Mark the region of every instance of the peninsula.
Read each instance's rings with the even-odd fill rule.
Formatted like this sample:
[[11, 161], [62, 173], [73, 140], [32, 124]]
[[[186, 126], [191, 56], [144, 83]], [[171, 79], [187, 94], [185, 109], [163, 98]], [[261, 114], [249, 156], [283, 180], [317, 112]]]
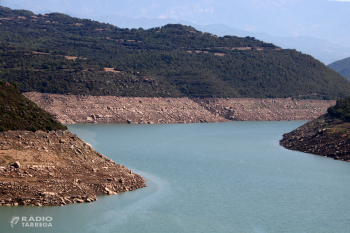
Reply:
[[323, 156], [333, 158], [337, 160], [350, 161], [350, 96], [337, 101], [336, 105], [329, 108], [327, 113], [312, 121], [290, 132], [283, 135], [283, 139], [280, 140], [280, 144], [285, 147], [285, 148]]
[[69, 131], [62, 125], [34, 103], [23, 96], [14, 85], [0, 81], [0, 205], [54, 206], [75, 203], [92, 202], [97, 200], [97, 195], [110, 195], [145, 187], [145, 181], [141, 176], [114, 162], [95, 150], [87, 143]]

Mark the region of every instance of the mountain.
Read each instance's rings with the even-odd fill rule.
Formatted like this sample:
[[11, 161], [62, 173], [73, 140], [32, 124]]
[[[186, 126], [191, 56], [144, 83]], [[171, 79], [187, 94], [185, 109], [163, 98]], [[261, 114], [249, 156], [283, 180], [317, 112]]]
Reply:
[[241, 30], [248, 31], [252, 33], [267, 33], [274, 36], [283, 37], [287, 37], [304, 36], [325, 39], [342, 47], [348, 47], [350, 43], [349, 16], [350, 1], [308, 0], [260, 0], [232, 1], [226, 0], [218, 1], [208, 0], [204, 1], [196, 0], [163, 1], [159, 0], [129, 1], [93, 0], [78, 0], [72, 1], [64, 0], [58, 1], [28, 0], [1, 0], [0, 5], [6, 6], [16, 9], [28, 9], [41, 14], [53, 12], [60, 12], [71, 15], [79, 15], [79, 17], [100, 20], [98, 17], [109, 15], [116, 15], [120, 17], [135, 19], [155, 19], [180, 20], [201, 25], [216, 24], [223, 24]]
[[132, 18], [124, 16], [112, 15], [106, 15], [98, 16], [78, 14], [72, 14], [73, 16], [88, 18], [115, 25], [125, 28], [142, 28], [146, 29], [163, 26], [167, 24], [182, 24], [191, 26], [203, 32], [207, 32], [219, 36], [232, 35], [240, 37], [244, 37], [248, 36], [256, 38], [263, 41], [275, 44], [282, 48], [289, 49], [294, 49], [310, 55], [319, 60], [327, 65], [335, 61], [348, 57], [350, 53], [350, 47], [345, 43], [341, 46], [334, 42], [332, 43], [325, 39], [321, 39], [309, 36], [276, 36], [266, 33], [262, 33], [237, 29], [223, 24], [211, 24], [203, 25], [182, 20], [176, 20], [169, 18], [162, 19], [160, 18], [155, 19], [145, 18]]
[[328, 67], [334, 70], [350, 81], [350, 57], [343, 59], [339, 61], [334, 62], [328, 65]]
[[36, 15], [29, 11], [0, 8], [1, 23], [0, 32], [0, 73], [3, 80], [10, 82], [17, 82], [20, 91], [38, 91], [42, 92], [124, 96], [197, 97], [253, 97], [257, 98], [268, 97], [318, 98], [335, 99], [349, 95], [350, 83], [338, 74], [310, 56], [290, 49], [283, 49], [270, 43], [265, 43], [252, 37], [218, 36], [208, 33], [203, 33], [190, 26], [171, 24], [146, 30], [121, 28], [115, 26], [86, 19], [73, 18], [64, 14], [54, 13], [46, 15]]
[[269, 42], [279, 46], [279, 47], [287, 49], [295, 49], [304, 53], [310, 55], [324, 63], [329, 64], [335, 61], [349, 57], [350, 53], [350, 47], [340, 46], [336, 44], [332, 43], [325, 39], [321, 39], [313, 37], [307, 36], [297, 36], [289, 37], [273, 36], [267, 33], [248, 32], [246, 31], [236, 29], [222, 24], [203, 25], [189, 24], [202, 31], [209, 32], [219, 36], [232, 35], [243, 37], [250, 36], [266, 42]]

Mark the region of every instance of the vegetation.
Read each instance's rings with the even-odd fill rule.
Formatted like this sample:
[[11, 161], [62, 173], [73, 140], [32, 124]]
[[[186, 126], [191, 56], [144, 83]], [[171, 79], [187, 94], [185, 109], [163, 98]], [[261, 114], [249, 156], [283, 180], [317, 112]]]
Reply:
[[336, 105], [331, 107], [328, 109], [328, 113], [338, 118], [350, 120], [350, 97], [348, 97], [341, 99], [337, 100]]
[[16, 84], [10, 84], [4, 81], [0, 81], [0, 131], [13, 130], [27, 130], [35, 132], [37, 130], [48, 130], [50, 131], [56, 129], [67, 129], [67, 127], [61, 124], [50, 116], [47, 112], [40, 108], [34, 103], [28, 99], [23, 95], [19, 91]]
[[81, 59], [70, 60], [60, 55], [56, 55], [41, 53], [34, 53], [30, 50], [23, 48], [4, 46], [0, 47], [0, 62], [0, 67], [2, 79], [11, 82], [17, 82], [19, 89], [23, 92], [36, 91], [46, 93], [62, 93], [102, 95], [131, 96], [143, 96], [147, 97], [154, 96], [183, 96], [181, 92], [176, 90], [176, 88], [169, 88], [170, 84], [165, 82], [156, 82], [151, 76], [135, 74], [128, 72], [117, 73], [113, 72], [103, 72], [104, 69], [89, 60]]
[[334, 70], [340, 74], [348, 80], [350, 81], [350, 57], [345, 59], [344, 59], [334, 62], [333, 63], [328, 65], [328, 67]]
[[[124, 96], [191, 97], [279, 97], [336, 99], [350, 95], [350, 83], [340, 75], [312, 57], [293, 50], [283, 50], [272, 44], [262, 42], [252, 37], [241, 38], [233, 36], [218, 37], [208, 33], [203, 33], [191, 27], [178, 24], [170, 24], [162, 27], [149, 29], [125, 29], [85, 19], [73, 18], [63, 14], [55, 13], [44, 15], [36, 15], [29, 11], [0, 8], [0, 77], [7, 82], [16, 82], [21, 91], [35, 91], [51, 93], [63, 93]], [[104, 68], [112, 68], [112, 72], [106, 72]]]

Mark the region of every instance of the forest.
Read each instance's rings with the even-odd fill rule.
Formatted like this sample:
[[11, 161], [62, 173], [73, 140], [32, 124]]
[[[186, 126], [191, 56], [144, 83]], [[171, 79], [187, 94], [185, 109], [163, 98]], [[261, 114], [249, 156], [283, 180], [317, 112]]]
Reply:
[[288, 98], [337, 99], [349, 95], [350, 83], [342, 76], [309, 55], [288, 49], [282, 49], [275, 45], [249, 37], [242, 38], [234, 36], [219, 37], [209, 33], [201, 32], [192, 27], [178, 24], [169, 24], [161, 27], [145, 30], [141, 28], [135, 29], [122, 28], [86, 19], [81, 19], [58, 13], [38, 15], [26, 10], [13, 10], [0, 6], [0, 79], [9, 82], [16, 82], [21, 92], [34, 91], [50, 93], [66, 93], [79, 94], [152, 97], [221, 97]]

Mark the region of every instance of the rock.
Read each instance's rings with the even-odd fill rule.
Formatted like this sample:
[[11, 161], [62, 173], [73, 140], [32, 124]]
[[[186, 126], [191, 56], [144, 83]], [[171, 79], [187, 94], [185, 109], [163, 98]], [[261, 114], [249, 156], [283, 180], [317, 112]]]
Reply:
[[12, 166], [16, 168], [20, 168], [21, 164], [20, 166], [20, 162], [16, 161], [15, 163], [10, 166]]
[[117, 193], [113, 191], [106, 187], [105, 186], [105, 190], [108, 195], [116, 195]]
[[54, 192], [42, 192], [41, 195], [42, 196], [46, 197], [55, 196], [58, 194]]
[[[350, 147], [349, 140], [346, 135], [344, 138], [343, 135], [334, 133], [340, 131], [346, 132], [345, 131], [349, 132], [348, 124], [350, 124], [345, 120], [341, 120], [331, 117], [328, 113], [318, 118], [303, 125], [289, 133], [284, 134], [282, 139], [280, 141], [280, 145], [288, 149], [310, 153], [332, 158], [338, 160], [349, 161]], [[333, 130], [327, 130], [329, 126], [331, 126]]]

